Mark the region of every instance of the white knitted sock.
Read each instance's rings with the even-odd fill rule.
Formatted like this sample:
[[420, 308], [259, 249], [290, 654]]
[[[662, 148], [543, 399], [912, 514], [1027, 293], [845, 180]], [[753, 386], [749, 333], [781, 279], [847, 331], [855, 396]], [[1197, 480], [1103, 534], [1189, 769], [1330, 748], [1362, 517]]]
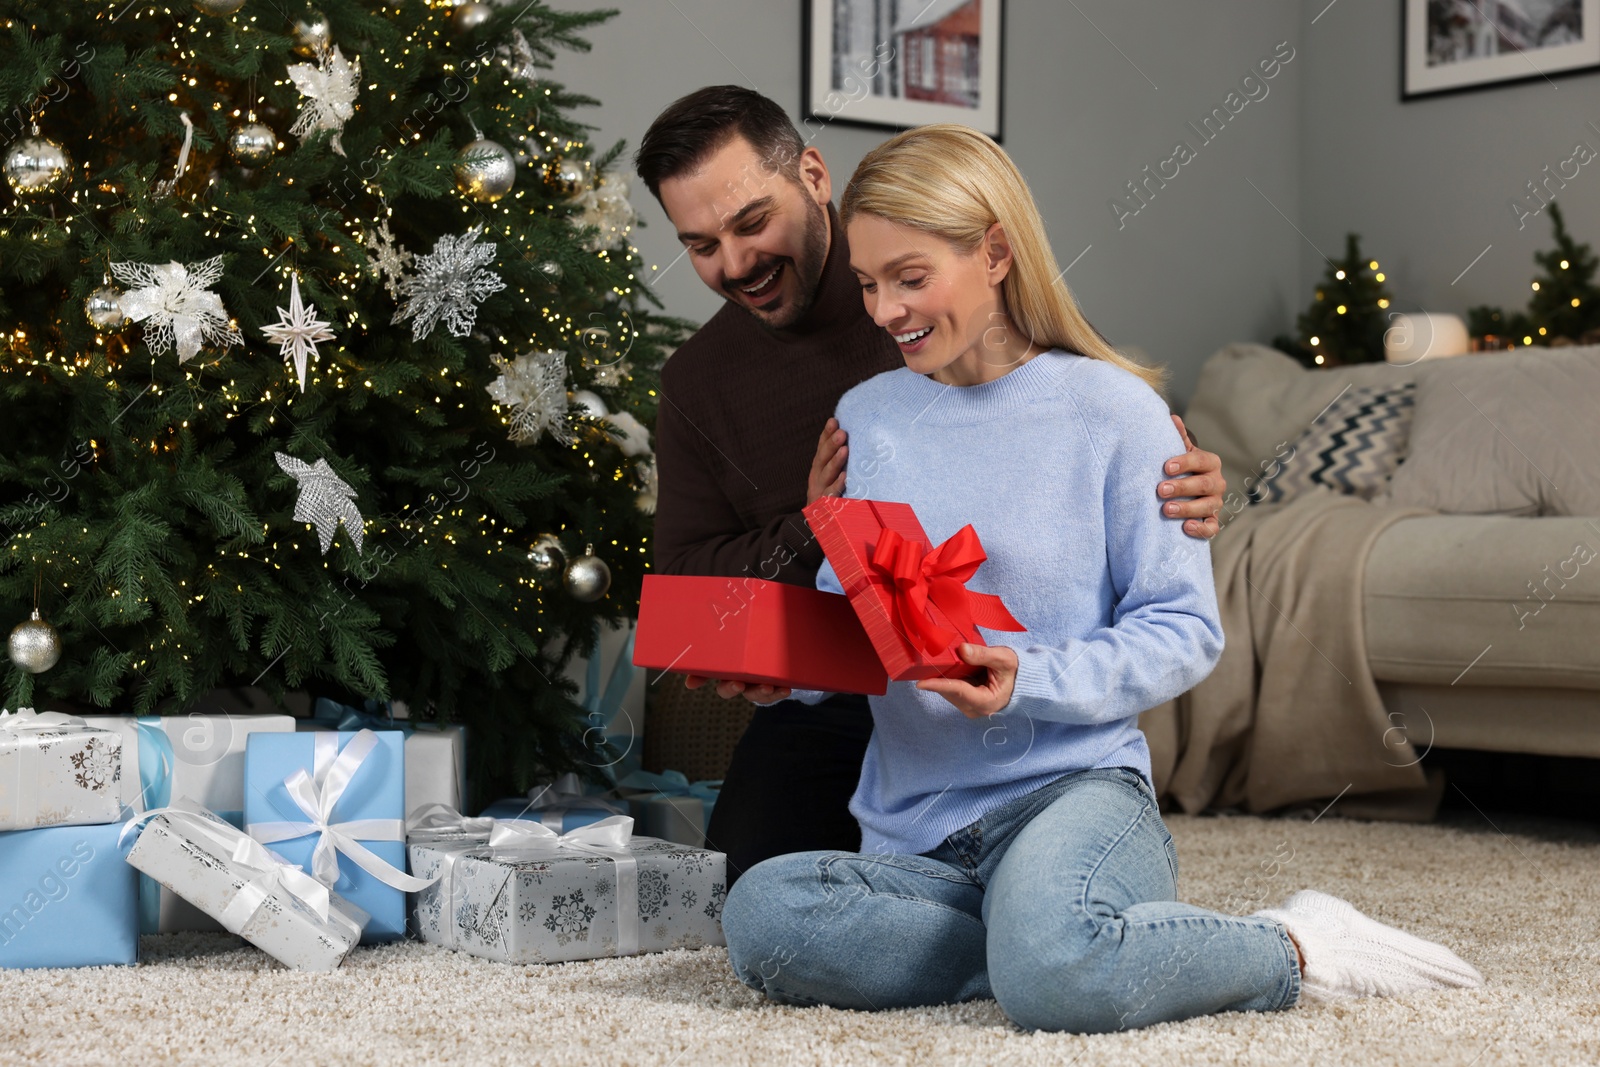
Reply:
[[1414, 936], [1370, 918], [1342, 899], [1312, 890], [1303, 890], [1288, 898], [1279, 908], [1259, 910], [1253, 914], [1283, 923], [1305, 958], [1302, 973], [1302, 998], [1313, 1002], [1365, 996], [1392, 996], [1420, 990], [1443, 988], [1474, 988], [1483, 984], [1483, 975], [1444, 946]]

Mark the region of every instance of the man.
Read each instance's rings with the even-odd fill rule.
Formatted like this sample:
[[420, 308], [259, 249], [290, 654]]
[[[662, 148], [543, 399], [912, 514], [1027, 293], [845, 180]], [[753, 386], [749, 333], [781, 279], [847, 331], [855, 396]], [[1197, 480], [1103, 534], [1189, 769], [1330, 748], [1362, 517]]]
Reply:
[[[664, 364], [656, 436], [659, 488], [654, 541], [656, 572], [770, 579], [813, 587], [824, 556], [800, 511], [818, 496], [844, 492], [849, 445], [832, 414], [842, 393], [873, 375], [904, 366], [898, 346], [866, 313], [832, 197], [831, 179], [820, 152], [806, 145], [780, 106], [753, 91], [731, 85], [702, 89], [671, 104], [647, 130], [635, 159], [638, 174], [665, 209], [696, 273], [728, 303]], [[729, 884], [759, 860], [800, 850], [860, 850], [860, 830], [848, 810], [873, 725], [865, 696], [836, 695], [813, 707], [788, 700], [757, 709], [732, 758], [707, 836], [712, 846], [727, 854]], [[1192, 447], [1166, 464], [1168, 476], [1190, 475], [1156, 487], [1164, 514], [1185, 519], [1185, 531], [1202, 540], [1215, 534], [1224, 485], [1218, 457]], [[891, 457], [861, 456], [854, 460], [862, 477]], [[724, 697], [743, 691], [743, 683], [724, 681], [717, 688]]]

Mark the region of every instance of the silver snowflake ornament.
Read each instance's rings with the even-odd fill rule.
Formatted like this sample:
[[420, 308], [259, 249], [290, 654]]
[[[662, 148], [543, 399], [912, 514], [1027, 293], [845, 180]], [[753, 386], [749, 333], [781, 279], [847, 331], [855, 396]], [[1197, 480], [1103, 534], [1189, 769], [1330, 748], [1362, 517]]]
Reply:
[[187, 266], [174, 261], [164, 264], [112, 262], [112, 274], [129, 289], [118, 299], [121, 310], [128, 320], [145, 323], [144, 339], [153, 353], [159, 356], [175, 346], [182, 364], [197, 355], [203, 343], [224, 347], [244, 341], [236, 328], [232, 325], [219, 295], [209, 290], [223, 275], [221, 255]]
[[317, 344], [335, 339], [329, 323], [315, 318], [316, 308], [303, 304], [298, 286], [298, 273], [291, 277], [291, 297], [288, 309], [278, 308], [280, 315], [279, 322], [261, 327], [262, 332], [271, 340], [280, 344], [280, 351], [287, 361], [291, 361], [297, 375], [300, 390], [304, 392], [308, 358], [317, 354]]
[[368, 231], [364, 244], [369, 249], [372, 272], [380, 278], [391, 298], [399, 300], [400, 287], [405, 277], [405, 272], [415, 258], [412, 253], [398, 244], [389, 229], [388, 223], [385, 219], [379, 226]]
[[288, 65], [286, 71], [305, 99], [300, 114], [290, 129], [291, 133], [300, 137], [322, 130], [335, 130], [330, 146], [338, 154], [345, 155], [340, 139], [344, 125], [354, 114], [361, 70], [359, 57], [347, 62], [336, 44], [331, 50], [323, 53], [318, 64], [300, 63]]
[[320, 458], [312, 465], [280, 452], [275, 452], [275, 458], [280, 468], [297, 480], [299, 492], [293, 516], [294, 521], [311, 523], [316, 527], [323, 555], [327, 553], [338, 525], [342, 521], [358, 552], [362, 554], [364, 521], [353, 500], [357, 495], [354, 489], [335, 474], [325, 459]]
[[618, 388], [631, 377], [632, 371], [631, 364], [623, 359], [617, 362], [604, 365], [595, 368], [593, 374], [594, 384], [606, 388]]
[[495, 259], [496, 245], [480, 241], [482, 226], [476, 226], [461, 235], [444, 235], [436, 242], [433, 251], [416, 258], [416, 274], [406, 277], [399, 285], [406, 302], [391, 319], [391, 325], [411, 319], [414, 342], [427, 337], [442, 319], [452, 336], [463, 337], [470, 333], [476, 318], [477, 306], [494, 293], [505, 288], [505, 281], [485, 267]]
[[485, 388], [495, 403], [513, 408], [509, 421], [509, 439], [516, 443], [534, 443], [545, 433], [566, 446], [574, 443], [573, 429], [567, 411], [566, 353], [556, 350], [519, 355], [511, 362], [497, 356], [492, 359], [502, 375]]

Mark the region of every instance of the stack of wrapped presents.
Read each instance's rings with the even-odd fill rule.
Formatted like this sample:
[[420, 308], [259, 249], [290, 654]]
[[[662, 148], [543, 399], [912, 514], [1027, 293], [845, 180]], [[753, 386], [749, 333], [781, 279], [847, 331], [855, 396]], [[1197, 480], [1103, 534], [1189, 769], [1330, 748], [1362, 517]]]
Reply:
[[[720, 917], [726, 883], [724, 856], [700, 847], [716, 783], [688, 783], [673, 775], [640, 776], [626, 791], [581, 785], [571, 774], [494, 806], [483, 816], [465, 817], [465, 738], [460, 727], [413, 726], [375, 713], [321, 702], [311, 720], [282, 715], [72, 716], [29, 709], [0, 713], [0, 968], [73, 967], [138, 963], [141, 934], [211, 930], [236, 935], [291, 969], [335, 969], [358, 946], [413, 937], [495, 960], [553, 962], [722, 943]], [[694, 845], [633, 834], [635, 808]]]

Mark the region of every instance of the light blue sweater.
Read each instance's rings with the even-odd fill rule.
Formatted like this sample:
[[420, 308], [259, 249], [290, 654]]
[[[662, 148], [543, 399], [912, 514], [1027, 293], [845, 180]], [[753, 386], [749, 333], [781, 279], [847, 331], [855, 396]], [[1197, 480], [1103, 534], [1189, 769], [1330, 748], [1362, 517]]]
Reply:
[[[845, 496], [910, 503], [935, 546], [971, 522], [988, 556], [966, 586], [998, 595], [1027, 632], [983, 631], [986, 643], [1014, 648], [1020, 662], [1012, 700], [997, 715], [972, 721], [940, 695], [917, 690], [914, 682], [890, 682], [886, 695], [869, 698], [875, 726], [850, 808], [862, 827], [864, 852], [919, 854], [996, 808], [1074, 770], [1125, 765], [1150, 778], [1149, 750], [1136, 722], [1138, 714], [1189, 689], [1210, 672], [1224, 646], [1208, 548], [1183, 534], [1180, 521], [1161, 517], [1156, 489], [1165, 460], [1183, 449], [1163, 400], [1135, 375], [1105, 362], [1057, 350], [1036, 356], [997, 380], [966, 388], [943, 385], [903, 367], [854, 386], [840, 401], [836, 413], [850, 440]], [[817, 588], [842, 592], [834, 569], [824, 563]], [[813, 704], [827, 694], [800, 690], [794, 697]]]

